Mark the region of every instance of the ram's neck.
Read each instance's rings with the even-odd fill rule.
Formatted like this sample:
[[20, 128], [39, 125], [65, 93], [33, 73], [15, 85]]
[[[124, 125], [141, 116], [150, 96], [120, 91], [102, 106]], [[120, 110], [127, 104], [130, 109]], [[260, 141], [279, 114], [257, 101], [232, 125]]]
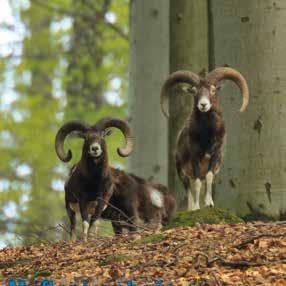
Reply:
[[106, 153], [105, 155], [97, 159], [89, 156], [83, 156], [80, 161], [82, 173], [83, 173], [84, 177], [89, 178], [95, 179], [96, 178], [99, 180], [108, 176], [109, 165], [108, 162], [108, 157]]
[[220, 109], [212, 107], [210, 111], [206, 112], [205, 113], [200, 111], [199, 109], [195, 107], [188, 121], [189, 126], [188, 127], [192, 129], [195, 128], [201, 128], [214, 129], [218, 128], [222, 123], [223, 125], [223, 115]]

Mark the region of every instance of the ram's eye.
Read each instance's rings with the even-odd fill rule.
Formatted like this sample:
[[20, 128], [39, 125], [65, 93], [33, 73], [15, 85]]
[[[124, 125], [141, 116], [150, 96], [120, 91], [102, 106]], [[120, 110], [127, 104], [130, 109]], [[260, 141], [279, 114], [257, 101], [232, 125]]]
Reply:
[[198, 91], [196, 87], [194, 86], [191, 87], [189, 92], [193, 94], [196, 94]]
[[107, 129], [102, 132], [102, 136], [103, 138], [106, 137], [110, 136], [112, 133], [112, 132], [111, 128], [109, 128]]

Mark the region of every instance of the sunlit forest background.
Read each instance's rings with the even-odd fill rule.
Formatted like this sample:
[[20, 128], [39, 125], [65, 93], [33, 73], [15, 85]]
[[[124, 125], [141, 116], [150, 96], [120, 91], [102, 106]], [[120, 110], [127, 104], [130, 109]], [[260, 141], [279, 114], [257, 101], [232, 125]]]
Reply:
[[[38, 241], [54, 241], [62, 237], [64, 231], [58, 226], [65, 223], [65, 216], [63, 185], [70, 166], [80, 157], [80, 140], [71, 140], [65, 145], [72, 147], [74, 154], [73, 160], [66, 166], [61, 163], [56, 156], [54, 149], [55, 134], [63, 122], [72, 119], [83, 119], [92, 123], [105, 116], [126, 117], [127, 68], [128, 60], [128, 0], [111, 1], [107, 0], [92, 1], [64, 0], [22, 0], [18, 1], [0, 0], [0, 68], [1, 72], [0, 83], [0, 146], [1, 150], [0, 179], [0, 246]], [[108, 138], [108, 147], [114, 150], [121, 139], [119, 132]], [[110, 152], [111, 161], [114, 166], [124, 167], [125, 162], [117, 156], [115, 152]]]
[[107, 142], [111, 165], [131, 172], [146, 179], [155, 180], [167, 186], [176, 199], [179, 211], [186, 209], [187, 194], [177, 175], [174, 158], [177, 136], [192, 108], [193, 97], [181, 88], [174, 89], [169, 101], [170, 117], [167, 121], [160, 110], [160, 90], [167, 75], [177, 70], [210, 71], [217, 67], [228, 66], [240, 71], [249, 85], [250, 101], [247, 110], [242, 115], [238, 112], [241, 100], [238, 87], [225, 80], [217, 98], [224, 114], [227, 132], [227, 147], [221, 171], [216, 178], [213, 195], [215, 206], [226, 209], [247, 220], [286, 220], [285, 132], [286, 100], [284, 93], [286, 80], [285, 67], [285, 1], [193, 0], [50, 0], [0, 0], [0, 206], [0, 246], [56, 241], [67, 238], [63, 188], [69, 169], [80, 157], [82, 140], [70, 138], [64, 148], [71, 148], [74, 155], [72, 161], [67, 164], [60, 162], [54, 150], [54, 141], [57, 130], [68, 120], [79, 119], [92, 123], [105, 116], [115, 116], [129, 121], [134, 135], [134, 150], [128, 159], [120, 159], [115, 151], [124, 142], [121, 134], [115, 131]]

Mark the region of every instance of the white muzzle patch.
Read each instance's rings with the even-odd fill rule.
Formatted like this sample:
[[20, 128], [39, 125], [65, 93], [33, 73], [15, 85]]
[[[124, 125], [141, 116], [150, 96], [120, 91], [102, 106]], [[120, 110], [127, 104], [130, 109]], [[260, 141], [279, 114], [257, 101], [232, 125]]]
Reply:
[[89, 154], [93, 157], [97, 158], [97, 157], [101, 156], [102, 152], [102, 149], [99, 143], [94, 143], [90, 145], [89, 148]]
[[164, 205], [163, 196], [161, 192], [156, 189], [152, 188], [149, 188], [150, 198], [153, 205], [159, 208], [162, 208]]
[[209, 111], [211, 107], [211, 103], [208, 97], [206, 96], [202, 96], [199, 100], [197, 105], [198, 109], [202, 112], [207, 112]]

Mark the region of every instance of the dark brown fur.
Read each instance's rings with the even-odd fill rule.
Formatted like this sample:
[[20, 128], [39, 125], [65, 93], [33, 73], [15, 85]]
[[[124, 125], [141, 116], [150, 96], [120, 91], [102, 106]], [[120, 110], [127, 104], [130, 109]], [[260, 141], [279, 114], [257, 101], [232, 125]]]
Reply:
[[[194, 178], [204, 179], [208, 171], [212, 170], [215, 175], [218, 171], [222, 161], [222, 154], [226, 139], [225, 123], [224, 122], [222, 113], [218, 105], [215, 95], [209, 97], [212, 104], [211, 109], [205, 113], [200, 112], [197, 107], [197, 103], [199, 99], [198, 95], [195, 98], [193, 111], [178, 135], [176, 153], [176, 165], [177, 171], [186, 189], [189, 189], [189, 181], [188, 177]], [[206, 156], [207, 153], [210, 156]]]
[[[169, 116], [166, 106], [167, 101], [171, 93], [171, 89], [176, 85], [180, 83], [188, 84], [187, 90], [194, 95], [194, 107], [190, 116], [178, 136], [175, 157], [176, 155], [176, 166], [177, 172], [185, 188], [188, 192], [188, 209], [199, 209], [200, 192], [202, 185], [201, 180], [206, 179], [206, 187], [205, 206], [213, 206], [212, 193], [212, 186], [215, 174], [217, 174], [222, 163], [223, 151], [226, 140], [226, 131], [222, 113], [219, 107], [215, 92], [220, 88], [219, 83], [224, 80], [231, 80], [239, 87], [242, 98], [242, 104], [240, 110], [242, 113], [246, 108], [249, 101], [249, 92], [247, 83], [245, 79], [237, 70], [227, 67], [221, 67], [213, 70], [206, 75], [199, 75], [191, 71], [181, 70], [175, 72], [169, 75], [165, 81], [161, 89], [160, 102], [162, 111], [165, 116]], [[193, 199], [192, 191], [190, 187], [190, 178], [194, 179], [195, 202]]]
[[[133, 231], [137, 229], [137, 226], [147, 225], [147, 227], [153, 227], [158, 228], [162, 224], [164, 225], [168, 223], [171, 218], [174, 214], [176, 209], [176, 203], [174, 198], [167, 190], [167, 188], [160, 184], [148, 181], [133, 174], [131, 174], [112, 168], [112, 173], [114, 185], [114, 191], [112, 197], [110, 198], [109, 205], [102, 215], [102, 218], [112, 220], [113, 227], [116, 234], [122, 233], [123, 228], [127, 228], [129, 231]], [[150, 198], [149, 189], [151, 188], [155, 189], [162, 193], [164, 202], [163, 209], [153, 205]]]

